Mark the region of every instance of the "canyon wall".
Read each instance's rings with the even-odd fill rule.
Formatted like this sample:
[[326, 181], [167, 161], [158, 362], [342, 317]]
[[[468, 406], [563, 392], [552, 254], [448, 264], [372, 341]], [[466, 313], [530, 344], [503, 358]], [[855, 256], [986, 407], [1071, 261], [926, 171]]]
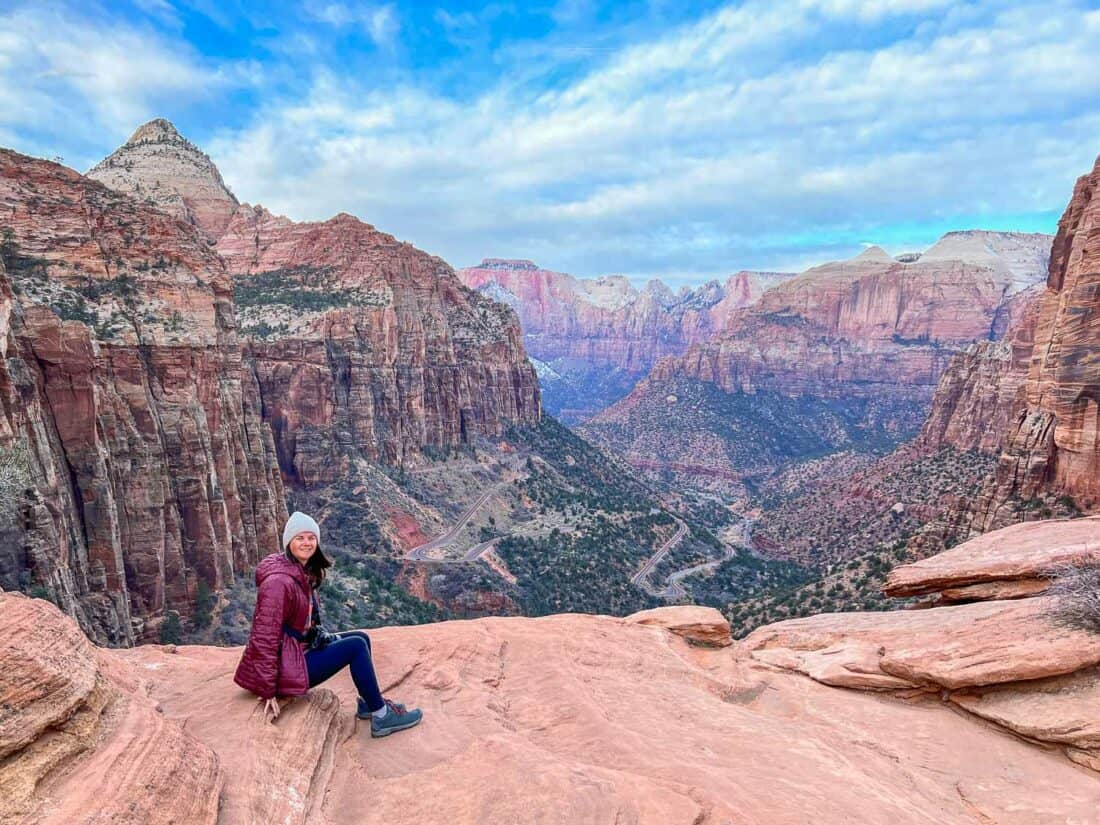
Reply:
[[644, 373], [661, 357], [680, 354], [690, 345], [707, 339], [721, 329], [732, 311], [757, 302], [765, 289], [791, 276], [783, 273], [738, 272], [722, 284], [713, 280], [695, 289], [684, 287], [675, 294], [659, 280], [652, 280], [640, 291], [621, 275], [586, 280], [540, 268], [528, 260], [485, 259], [480, 266], [459, 270], [460, 279], [468, 286], [513, 307], [518, 313], [528, 351], [532, 356], [547, 363], [573, 359], [592, 365], [613, 367], [635, 375]]
[[299, 223], [235, 200], [211, 161], [165, 121], [159, 119], [139, 128], [128, 142], [88, 174], [116, 188], [140, 194], [197, 225], [214, 241], [231, 274], [246, 363], [259, 387], [263, 413], [274, 434], [280, 467], [287, 478], [308, 486], [341, 478], [348, 458], [357, 454], [392, 465], [406, 465], [426, 449], [458, 447], [477, 436], [498, 436], [511, 424], [537, 423], [541, 415], [537, 377], [526, 355], [513, 311], [464, 287], [449, 264], [344, 213], [319, 223]]
[[1080, 177], [1060, 223], [1052, 250], [1046, 290], [1039, 309], [1035, 337], [1025, 389], [1024, 404], [1007, 429], [1005, 448], [998, 468], [995, 488], [982, 505], [981, 527], [988, 529], [1001, 523], [1002, 513], [1013, 500], [1030, 500], [1041, 494], [1069, 496], [1082, 510], [1092, 511], [1100, 507], [1100, 350], [1096, 344], [1100, 324], [1100, 158], [1091, 173]]
[[190, 615], [201, 583], [215, 589], [226, 585], [277, 544], [276, 527], [286, 515], [273, 441], [262, 419], [258, 387], [251, 372], [243, 369], [233, 312], [231, 285], [223, 262], [194, 227], [60, 166], [2, 150], [0, 154], [0, 205], [3, 211], [0, 335], [6, 355], [0, 375], [0, 445], [19, 456], [25, 467], [27, 492], [20, 521], [9, 526], [0, 563], [3, 587], [41, 587], [100, 642], [125, 645], [154, 634], [167, 606]]

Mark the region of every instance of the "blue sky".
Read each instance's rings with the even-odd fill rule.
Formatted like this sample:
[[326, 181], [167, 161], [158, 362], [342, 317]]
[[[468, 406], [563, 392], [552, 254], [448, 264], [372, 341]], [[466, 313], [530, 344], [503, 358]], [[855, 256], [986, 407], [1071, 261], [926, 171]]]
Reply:
[[962, 3], [945, 0], [815, 0], [707, 2], [565, 0], [524, 3], [411, 3], [323, 0], [294, 5], [228, 0], [132, 0], [128, 2], [0, 2], [0, 144], [86, 169], [151, 117], [164, 116], [212, 156], [237, 197], [298, 219], [321, 219], [346, 210], [461, 267], [485, 257], [522, 257], [581, 276], [622, 273], [640, 281], [656, 275], [673, 284], [694, 283], [741, 269], [795, 269], [856, 253], [864, 243], [880, 243], [894, 252], [923, 248], [948, 229], [986, 228], [1052, 232], [1077, 176], [1089, 170], [1100, 151], [1100, 1]]

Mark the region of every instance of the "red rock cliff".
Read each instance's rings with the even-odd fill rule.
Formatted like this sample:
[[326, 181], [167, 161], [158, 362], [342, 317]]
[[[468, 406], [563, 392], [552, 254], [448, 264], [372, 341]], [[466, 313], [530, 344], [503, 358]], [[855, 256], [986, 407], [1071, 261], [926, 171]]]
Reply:
[[621, 275], [588, 280], [542, 269], [529, 261], [486, 259], [480, 266], [459, 270], [460, 279], [468, 286], [513, 307], [519, 315], [528, 351], [539, 360], [576, 359], [590, 365], [615, 367], [631, 374], [643, 374], [661, 357], [681, 354], [692, 344], [708, 339], [721, 329], [732, 311], [755, 303], [767, 288], [791, 276], [781, 273], [738, 272], [723, 284], [713, 281], [693, 290], [685, 288], [674, 294], [659, 280], [650, 281], [643, 290], [637, 290]]
[[515, 315], [509, 309], [463, 287], [449, 265], [344, 213], [321, 223], [297, 223], [261, 208], [238, 204], [211, 161], [166, 121], [158, 120], [140, 127], [130, 141], [88, 173], [117, 189], [137, 193], [200, 227], [216, 244], [236, 285], [236, 306], [246, 344], [244, 357], [259, 385], [264, 416], [274, 433], [281, 468], [288, 478], [307, 484], [330, 481], [342, 474], [342, 462], [350, 451], [391, 464], [405, 463], [425, 448], [458, 446], [477, 435], [499, 435], [508, 424], [537, 422], [541, 414], [537, 378], [525, 354]]
[[656, 379], [680, 376], [716, 383], [727, 392], [773, 390], [791, 396], [810, 394], [831, 397], [899, 397], [929, 399], [952, 354], [977, 340], [998, 338], [1004, 331], [1011, 297], [1034, 282], [1048, 236], [1007, 233], [969, 232], [949, 234], [912, 263], [900, 263], [875, 246], [851, 260], [818, 266], [766, 292], [756, 304], [733, 315], [719, 337], [691, 348], [683, 357], [662, 361], [651, 374]]
[[984, 510], [986, 528], [998, 524], [998, 512], [1012, 499], [1030, 499], [1041, 493], [1067, 494], [1085, 511], [1100, 508], [1100, 332], [1100, 158], [1091, 173], [1078, 179], [1070, 202], [1061, 220], [1052, 250], [1046, 291], [1041, 303], [1025, 390], [1025, 405], [1007, 429], [1006, 445], [997, 473], [997, 486]]
[[272, 439], [261, 419], [258, 389], [251, 372], [243, 369], [233, 314], [230, 283], [223, 262], [191, 226], [60, 166], [0, 150], [0, 201], [4, 275], [0, 277], [0, 335], [7, 357], [0, 365], [0, 445], [25, 447], [32, 491], [24, 524], [6, 539], [0, 569], [6, 587], [28, 583], [46, 588], [96, 641], [125, 644], [153, 635], [167, 607], [190, 614], [200, 580], [212, 588], [224, 586], [277, 544], [276, 527], [286, 514]]
[[535, 423], [541, 415], [537, 379], [525, 354], [515, 313], [463, 286], [449, 265], [344, 213], [322, 223], [295, 223], [256, 207], [241, 207], [217, 247], [237, 279], [237, 304], [244, 333], [250, 337], [246, 352], [261, 387], [266, 417], [273, 427], [283, 471], [304, 484], [331, 481], [340, 474], [340, 459], [348, 447], [374, 460], [399, 465], [428, 447], [456, 447], [476, 435], [499, 435], [511, 423]]

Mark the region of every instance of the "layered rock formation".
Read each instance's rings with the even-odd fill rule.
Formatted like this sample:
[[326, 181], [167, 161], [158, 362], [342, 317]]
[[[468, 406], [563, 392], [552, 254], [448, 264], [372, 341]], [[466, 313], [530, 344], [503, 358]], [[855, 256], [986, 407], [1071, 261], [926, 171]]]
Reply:
[[259, 208], [241, 208], [216, 247], [236, 276], [237, 305], [244, 332], [252, 337], [246, 352], [260, 384], [266, 417], [274, 430], [283, 472], [307, 485], [331, 481], [341, 473], [340, 460], [347, 448], [385, 464], [404, 464], [426, 447], [449, 448], [466, 443], [476, 435], [500, 435], [509, 424], [538, 422], [540, 411], [537, 377], [526, 357], [515, 315], [508, 308], [463, 287], [447, 263], [343, 213], [323, 223], [294, 223]]
[[7, 356], [0, 366], [0, 448], [19, 448], [26, 460], [30, 488], [21, 525], [6, 538], [0, 568], [3, 587], [40, 586], [67, 609], [96, 640], [124, 644], [153, 635], [167, 605], [189, 616], [201, 582], [218, 589], [249, 568], [277, 541], [275, 529], [286, 513], [271, 435], [261, 420], [259, 391], [251, 373], [243, 368], [233, 315], [231, 285], [223, 262], [196, 230], [174, 218], [57, 165], [0, 150], [0, 204], [4, 213], [3, 267], [7, 277], [0, 276], [0, 334]]
[[120, 191], [136, 193], [202, 228], [226, 261], [235, 282], [236, 306], [247, 343], [245, 358], [260, 386], [264, 416], [274, 432], [281, 469], [288, 478], [309, 486], [339, 478], [349, 452], [393, 465], [415, 460], [423, 448], [453, 448], [478, 435], [499, 435], [509, 424], [537, 422], [541, 413], [536, 375], [524, 352], [516, 319], [510, 310], [463, 287], [449, 265], [344, 213], [321, 223], [297, 223], [235, 200], [210, 160], [163, 119], [141, 126], [129, 142], [88, 173]]
[[1100, 158], [1091, 173], [1078, 179], [1072, 197], [1060, 222], [1052, 250], [1046, 291], [1039, 311], [1033, 351], [1025, 391], [1025, 404], [1009, 427], [995, 487], [984, 504], [981, 525], [985, 530], [1002, 522], [1014, 499], [1030, 500], [1041, 494], [1065, 494], [1084, 510], [1100, 508], [1100, 353], [1096, 344], [1100, 322]]
[[765, 293], [757, 304], [733, 316], [717, 340], [694, 347], [681, 358], [663, 361], [652, 373], [654, 380], [676, 375], [714, 382], [727, 392], [771, 389], [793, 396], [808, 394], [832, 397], [902, 394], [908, 397], [929, 398], [952, 353], [974, 341], [999, 339], [1011, 314], [1009, 299], [1041, 278], [1041, 250], [1049, 241], [1049, 236], [972, 232], [949, 234], [913, 263], [899, 263], [874, 246], [851, 260], [817, 266]]
[[[861, 443], [899, 441], [919, 429], [939, 380], [955, 353], [979, 341], [996, 341], [1011, 328], [1024, 340], [1031, 287], [1042, 278], [1043, 250], [1050, 236], [984, 232], [951, 233], [910, 263], [899, 262], [874, 246], [851, 260], [818, 266], [765, 292], [755, 304], [731, 314], [719, 336], [691, 347], [683, 356], [662, 359], [628, 397], [588, 421], [583, 431], [627, 456], [636, 465], [674, 472], [680, 479], [692, 484], [692, 473], [677, 469], [719, 462], [735, 477], [776, 467], [776, 460], [764, 460], [765, 467], [747, 466], [737, 460], [739, 436], [749, 430], [752, 420], [790, 419], [800, 406], [815, 412], [815, 422], [807, 422], [807, 455]], [[691, 384], [710, 384], [732, 398], [722, 404], [758, 408], [722, 427], [680, 425], [679, 397], [701, 395]], [[999, 346], [986, 371], [1001, 372], [1007, 350]], [[983, 403], [997, 408], [1004, 419], [1011, 404], [998, 397]], [[709, 408], [705, 405], [686, 414], [693, 423]], [[966, 385], [968, 377], [962, 367], [955, 384]], [[823, 417], [817, 408], [824, 405], [834, 409]], [[952, 426], [948, 420], [935, 426], [944, 432]], [[823, 425], [832, 435], [812, 431]], [[1011, 398], [1011, 386], [1000, 391]]]
[[528, 350], [535, 358], [550, 363], [560, 359], [576, 359], [590, 364], [615, 367], [633, 375], [644, 373], [662, 356], [681, 354], [689, 345], [705, 340], [719, 331], [732, 311], [757, 302], [765, 289], [792, 276], [781, 273], [738, 272], [722, 284], [713, 280], [695, 289], [684, 287], [676, 294], [659, 280], [652, 280], [640, 291], [621, 275], [588, 280], [542, 269], [530, 261], [486, 259], [479, 266], [458, 270], [464, 284], [513, 307], [518, 314]]
[[[306, 699], [294, 699], [277, 722], [263, 723], [257, 702], [230, 682], [241, 649], [143, 647], [125, 651], [91, 651], [51, 606], [20, 597], [0, 596], [0, 633], [34, 609], [34, 624], [51, 634], [55, 649], [80, 648], [79, 663], [98, 662], [99, 678], [130, 699], [125, 713], [102, 716], [98, 746], [79, 751], [62, 770], [30, 757], [52, 739], [37, 734], [72, 699], [71, 677], [37, 666], [47, 674], [6, 683], [0, 676], [0, 702], [19, 709], [18, 740], [4, 734], [15, 759], [3, 772], [24, 789], [14, 804], [34, 818], [62, 807], [82, 814], [67, 821], [93, 821], [103, 806], [124, 804], [136, 794], [199, 822], [216, 800], [220, 823], [479, 823], [479, 825], [530, 820], [532, 811], [545, 823], [1090, 822], [1100, 804], [1100, 745], [1093, 712], [1100, 681], [1100, 638], [1053, 626], [1045, 616], [1045, 598], [886, 613], [826, 615], [761, 628], [743, 642], [730, 644], [726, 622], [716, 610], [668, 608], [622, 619], [577, 615], [481, 620], [372, 630], [373, 649], [385, 692], [426, 710], [420, 727], [385, 740], [374, 740], [353, 716], [353, 684], [342, 673]], [[121, 800], [92, 795], [79, 779], [107, 771], [146, 694], [163, 709], [159, 731], [178, 749], [172, 755], [144, 738], [148, 747], [141, 774], [118, 789]], [[164, 767], [183, 761], [192, 766], [188, 782], [164, 783]], [[1063, 542], [1060, 523], [1045, 525], [1048, 545]], [[82, 686], [97, 677], [95, 666], [83, 665]], [[0, 675], [16, 653], [0, 648]], [[220, 776], [205, 767], [212, 750]], [[181, 786], [192, 798], [176, 802]]]
[[216, 241], [225, 231], [239, 203], [226, 186], [213, 162], [193, 144], [181, 136], [168, 120], [156, 119], [139, 127], [124, 145], [87, 172], [87, 176], [113, 189], [146, 201], [195, 226], [211, 241]]
[[943, 607], [887, 613], [825, 614], [761, 627], [742, 642], [753, 659], [802, 673], [825, 684], [871, 690], [932, 693], [1023, 738], [1063, 750], [1070, 760], [1100, 771], [1100, 730], [1086, 709], [1100, 694], [1100, 635], [1056, 621], [1057, 598], [1041, 595], [1052, 566], [1100, 562], [1100, 546], [1094, 541], [1100, 518], [1018, 525], [975, 539], [943, 554], [891, 571], [886, 590], [897, 595], [936, 594]]
[[514, 308], [519, 316], [528, 353], [546, 366], [540, 375], [548, 411], [569, 420], [583, 420], [626, 394], [636, 381], [661, 357], [681, 354], [691, 345], [708, 339], [722, 329], [732, 312], [757, 302], [766, 289], [792, 276], [784, 273], [737, 272], [722, 284], [714, 280], [694, 289], [683, 287], [675, 294], [659, 280], [652, 280], [640, 291], [623, 276], [583, 279], [542, 269], [526, 260], [485, 259], [479, 266], [458, 271], [465, 285]]
[[1025, 386], [1032, 354], [1042, 291], [1037, 285], [1022, 292], [1008, 303], [1009, 324], [1004, 340], [976, 342], [953, 358], [940, 379], [918, 442], [923, 447], [934, 449], [947, 446], [962, 450], [979, 450], [984, 453], [998, 454], [1005, 443], [1010, 425], [1023, 406]]
[[0, 657], [0, 756], [0, 821], [66, 825], [77, 822], [150, 823], [157, 825], [179, 822], [213, 824], [219, 821], [219, 798], [225, 777], [215, 753], [162, 714], [147, 694], [137, 672], [108, 652], [94, 648], [71, 619], [62, 615], [53, 605], [18, 594], [0, 593], [0, 611], [5, 642]]

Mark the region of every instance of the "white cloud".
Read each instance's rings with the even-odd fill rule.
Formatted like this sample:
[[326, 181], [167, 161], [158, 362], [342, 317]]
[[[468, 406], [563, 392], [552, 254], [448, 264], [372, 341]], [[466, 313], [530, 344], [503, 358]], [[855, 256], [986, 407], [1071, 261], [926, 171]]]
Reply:
[[1061, 209], [1074, 179], [1100, 150], [1100, 61], [1087, 10], [1068, 6], [1055, 15], [1047, 4], [1011, 7], [925, 27], [908, 39], [871, 48], [819, 48], [828, 15], [859, 21], [926, 10], [932, 2], [805, 2], [799, 13], [749, 1], [649, 42], [628, 47], [564, 87], [533, 95], [503, 83], [467, 104], [411, 87], [365, 90], [344, 78], [319, 75], [307, 100], [265, 108], [252, 128], [225, 134], [209, 148], [236, 192], [286, 214], [316, 220], [346, 210], [463, 266], [489, 255], [532, 257], [549, 266], [588, 275], [621, 270], [645, 276], [676, 270], [717, 276], [732, 270], [812, 258], [814, 239], [894, 222], [910, 223], [1009, 208], [1022, 212]]
[[400, 21], [395, 7], [391, 4], [376, 5], [366, 4], [349, 5], [337, 1], [323, 4], [307, 6], [307, 13], [315, 19], [338, 28], [353, 25], [361, 27], [374, 43], [380, 47], [391, 48], [395, 45], [400, 29]]
[[178, 103], [210, 96], [243, 81], [249, 67], [226, 69], [208, 67], [187, 49], [167, 43], [149, 30], [103, 25], [87, 19], [77, 19], [47, 8], [32, 8], [0, 16], [0, 126], [27, 131], [52, 132], [62, 124], [86, 123], [112, 134], [127, 134], [139, 123], [155, 115], [167, 102]]

